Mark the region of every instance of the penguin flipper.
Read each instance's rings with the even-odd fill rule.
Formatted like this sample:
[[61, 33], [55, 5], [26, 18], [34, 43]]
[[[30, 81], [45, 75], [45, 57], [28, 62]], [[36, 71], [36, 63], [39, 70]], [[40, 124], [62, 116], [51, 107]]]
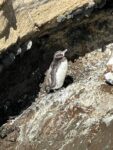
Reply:
[[51, 65], [49, 68], [45, 73], [45, 91], [48, 93], [50, 91], [51, 79]]
[[45, 89], [46, 93], [49, 93], [51, 89], [50, 88], [49, 86], [45, 86]]
[[51, 82], [52, 80], [51, 84], [51, 88], [54, 88], [56, 84], [56, 79], [55, 75], [56, 75], [57, 68], [53, 66], [53, 68], [51, 72]]

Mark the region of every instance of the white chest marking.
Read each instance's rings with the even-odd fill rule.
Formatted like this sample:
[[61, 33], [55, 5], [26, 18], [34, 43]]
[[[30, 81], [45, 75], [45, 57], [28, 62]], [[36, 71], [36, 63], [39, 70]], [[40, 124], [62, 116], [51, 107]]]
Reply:
[[57, 71], [56, 76], [56, 86], [52, 89], [56, 89], [61, 88], [64, 82], [66, 75], [68, 67], [68, 63], [66, 59], [65, 61], [61, 63]]

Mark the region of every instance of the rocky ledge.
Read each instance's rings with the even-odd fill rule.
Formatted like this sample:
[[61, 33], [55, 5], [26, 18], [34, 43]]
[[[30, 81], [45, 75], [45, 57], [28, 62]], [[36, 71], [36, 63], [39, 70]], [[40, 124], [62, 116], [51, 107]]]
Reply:
[[[113, 49], [113, 36], [112, 32], [113, 26], [113, 4], [112, 0], [94, 0], [76, 0], [43, 1], [22, 1], [13, 0], [9, 3], [4, 0], [0, 2], [1, 9], [4, 9], [1, 14], [3, 14], [1, 18], [6, 17], [8, 25], [2, 26], [1, 30], [6, 31], [5, 29], [9, 30], [8, 39], [4, 32], [1, 32], [0, 47], [1, 47], [0, 64], [2, 67], [0, 75], [0, 125], [0, 149], [4, 150], [8, 149], [9, 150], [58, 150], [104, 150], [102, 149], [109, 150], [113, 149], [113, 98], [113, 87], [105, 82], [104, 75], [106, 68], [106, 64], [109, 58], [109, 51]], [[57, 91], [48, 94], [43, 90], [44, 78], [44, 74], [51, 62], [54, 52], [60, 49], [63, 50], [64, 48], [68, 49], [67, 57], [69, 62], [69, 69], [63, 87]], [[15, 23], [9, 23], [10, 21], [5, 11], [8, 6], [14, 12], [8, 16], [15, 18]], [[32, 43], [29, 48], [29, 43]], [[10, 25], [11, 30], [8, 29]]]

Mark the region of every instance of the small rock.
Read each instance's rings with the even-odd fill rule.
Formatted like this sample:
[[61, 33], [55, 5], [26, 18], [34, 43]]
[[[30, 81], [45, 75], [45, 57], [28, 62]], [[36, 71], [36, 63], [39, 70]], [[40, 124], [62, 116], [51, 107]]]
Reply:
[[17, 50], [17, 54], [15, 55], [18, 55], [22, 53], [22, 49], [20, 48], [18, 49]]
[[3, 138], [7, 136], [5, 128], [4, 130], [2, 126], [0, 129], [0, 138]]
[[62, 22], [66, 19], [65, 15], [62, 15], [57, 17], [57, 21], [58, 23]]
[[67, 14], [67, 19], [69, 19], [73, 18], [73, 14], [69, 14], [68, 16]]
[[0, 128], [0, 138], [2, 138], [2, 139], [8, 136], [8, 135], [12, 135], [12, 140], [11, 138], [12, 142], [15, 138], [13, 138], [14, 133], [12, 132], [16, 132], [14, 131], [19, 132], [20, 132], [20, 131], [19, 127], [17, 127], [14, 125], [9, 125], [7, 124], [1, 127]]
[[11, 133], [10, 133], [7, 138], [7, 141], [14, 142], [16, 141], [18, 133], [19, 132], [15, 131]]
[[111, 72], [109, 72], [104, 75], [106, 82], [112, 85], [113, 85], [113, 73]]
[[87, 8], [91, 8], [95, 6], [95, 2], [93, 0], [91, 1], [90, 1], [87, 7]]
[[30, 50], [32, 46], [32, 41], [30, 40], [26, 43], [27, 49], [28, 50]]
[[96, 52], [102, 52], [102, 48], [100, 48], [96, 50], [98, 51]]

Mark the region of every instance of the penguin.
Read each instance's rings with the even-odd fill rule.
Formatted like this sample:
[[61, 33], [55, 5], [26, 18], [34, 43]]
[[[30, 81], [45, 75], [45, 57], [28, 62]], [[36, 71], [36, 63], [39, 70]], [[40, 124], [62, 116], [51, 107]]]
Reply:
[[54, 55], [53, 60], [50, 65], [50, 66], [45, 75], [46, 75], [45, 86], [45, 90], [48, 94], [50, 91], [51, 90], [55, 90], [60, 89], [63, 85], [66, 75], [68, 67], [68, 62], [66, 57], [65, 56], [66, 51], [67, 53], [67, 49], [63, 50], [65, 51], [57, 51]]

